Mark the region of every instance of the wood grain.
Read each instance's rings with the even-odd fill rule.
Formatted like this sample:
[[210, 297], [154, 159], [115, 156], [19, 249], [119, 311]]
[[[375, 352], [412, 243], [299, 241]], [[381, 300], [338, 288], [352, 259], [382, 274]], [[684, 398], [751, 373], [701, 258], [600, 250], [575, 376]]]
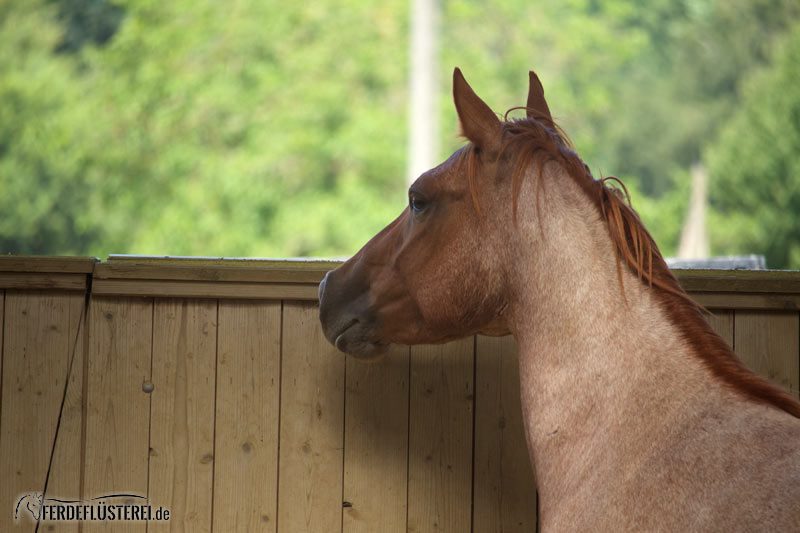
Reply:
[[210, 531], [211, 525], [214, 449], [214, 413], [217, 328], [217, 302], [213, 300], [156, 299], [154, 303], [152, 380], [149, 479], [148, 495], [152, 503], [170, 509], [170, 522], [151, 522], [147, 530]]
[[730, 310], [715, 310], [710, 314], [705, 315], [709, 323], [716, 333], [718, 333], [732, 348], [734, 345], [734, 313]]
[[[82, 301], [82, 296], [46, 291], [8, 291], [5, 296], [4, 311], [2, 394], [0, 420], [0, 480], [0, 504], [11, 511], [23, 494], [43, 491], [50, 458], [53, 448], [61, 403], [67, 377], [67, 370], [77, 329], [77, 316], [71, 318], [70, 313], [76, 309], [73, 303]], [[73, 389], [62, 430], [60, 451], [72, 464], [59, 463], [59, 477], [49, 492], [64, 491], [64, 497], [77, 497], [80, 490], [80, 398], [75, 398]], [[0, 513], [0, 530], [11, 530], [14, 524], [13, 512]], [[25, 511], [20, 518], [30, 527], [30, 515]], [[78, 415], [76, 419], [74, 408], [77, 399]], [[75, 529], [69, 527], [59, 527], [61, 531]]]
[[226, 282], [242, 282], [309, 283], [318, 284], [327, 272], [337, 267], [341, 263], [327, 262], [254, 261], [240, 262], [227, 260], [223, 262], [206, 264], [187, 261], [172, 261], [165, 263], [133, 263], [129, 261], [112, 261], [96, 265], [93, 276], [98, 279], [184, 280]]
[[377, 363], [365, 363], [348, 357], [346, 363], [344, 499], [347, 503], [344, 509], [343, 530], [347, 532], [405, 532], [407, 527], [408, 410], [409, 347], [396, 345]]
[[[87, 351], [87, 322], [85, 298], [83, 294], [69, 293], [68, 297], [69, 301], [68, 315], [69, 325], [69, 352], [71, 358], [74, 350], [74, 360], [71, 367], [62, 416], [57, 438], [50, 479], [46, 496], [79, 499], [82, 489], [81, 484], [83, 461], [83, 421], [85, 366]], [[76, 522], [43, 522], [40, 531], [78, 531], [80, 525]]]
[[85, 291], [87, 287], [87, 275], [83, 274], [36, 273], [0, 272], [0, 288], [10, 289], [31, 290], [52, 290]]
[[345, 261], [339, 260], [317, 259], [311, 258], [290, 258], [276, 259], [228, 257], [176, 256], [159, 256], [111, 254], [105, 264], [127, 265], [132, 266], [159, 265], [202, 266], [202, 267], [229, 266], [264, 270], [277, 269], [297, 271], [310, 271], [333, 270]]
[[800, 337], [800, 322], [797, 312], [772, 312], [735, 311], [735, 347], [737, 353], [744, 363], [754, 371], [798, 397], [800, 374], [800, 365], [798, 341]]
[[278, 431], [279, 423], [281, 302], [219, 301], [217, 382], [213, 530], [218, 531], [263, 531], [272, 532], [276, 531], [278, 474]]
[[708, 309], [736, 309], [767, 310], [773, 309], [778, 310], [800, 310], [800, 294], [780, 293], [745, 293], [723, 292], [690, 292], [689, 294], [695, 302]]
[[329, 533], [340, 531], [342, 523], [342, 485], [345, 357], [326, 341], [322, 333], [316, 304], [285, 302], [283, 310], [283, 330], [280, 431], [278, 530]]
[[88, 274], [92, 273], [94, 266], [99, 260], [93, 257], [24, 256], [4, 255], [0, 255], [0, 272], [41, 272], [64, 273], [79, 273]]
[[512, 337], [492, 337], [478, 336], [476, 344], [476, 396], [473, 518], [475, 531], [490, 532], [526, 532], [535, 531], [537, 526], [537, 493], [525, 438], [520, 398], [519, 372], [516, 343]]
[[[150, 381], [153, 314], [153, 303], [151, 299], [133, 298], [109, 298], [93, 296], [90, 301], [89, 324], [90, 331], [88, 361], [86, 423], [86, 450], [84, 499], [116, 493], [128, 493], [146, 496], [148, 488], [148, 466], [150, 403], [150, 395], [143, 391], [142, 383]], [[145, 522], [84, 522], [83, 531], [109, 530], [143, 532], [146, 528]]]
[[317, 300], [318, 284], [286, 283], [272, 283], [206, 282], [150, 280], [98, 280], [93, 281], [93, 295], [126, 295], [192, 298], [264, 299]]
[[[3, 388], [2, 383], [2, 376], [4, 353], [4, 337], [5, 321], [4, 317], [5, 311], [5, 290], [0, 289], [0, 437], [2, 434], [2, 392]], [[0, 499], [0, 504], [3, 502]]]
[[800, 277], [796, 271], [768, 270], [726, 270], [704, 269], [677, 269], [673, 271], [684, 290], [691, 292], [708, 292], [721, 291], [725, 292], [800, 293]]
[[471, 503], [472, 467], [474, 339], [471, 337], [444, 345], [428, 346], [415, 346], [411, 348], [411, 364], [409, 433], [408, 531], [462, 532], [471, 530]]

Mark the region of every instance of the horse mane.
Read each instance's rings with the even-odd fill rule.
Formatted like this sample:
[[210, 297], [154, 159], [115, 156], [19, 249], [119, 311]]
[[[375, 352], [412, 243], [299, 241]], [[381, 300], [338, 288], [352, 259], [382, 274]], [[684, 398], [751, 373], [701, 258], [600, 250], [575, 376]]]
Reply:
[[[507, 113], [502, 125], [504, 137], [498, 160], [507, 155], [513, 159], [512, 176], [513, 217], [516, 222], [518, 198], [526, 168], [536, 159], [540, 176], [545, 164], [552, 161], [564, 168], [594, 203], [606, 224], [616, 255], [618, 276], [622, 293], [625, 298], [621, 263], [624, 262], [631, 271], [656, 294], [672, 323], [677, 326], [684, 339], [713, 375], [735, 391], [756, 401], [772, 405], [800, 418], [800, 402], [753, 372], [742, 363], [728, 345], [711, 327], [698, 306], [681, 287], [668, 267], [655, 242], [631, 206], [628, 192], [621, 180], [614, 177], [595, 179], [587, 166], [572, 148], [568, 137], [550, 118], [537, 116], [507, 120]], [[478, 163], [476, 150], [471, 146], [465, 153], [470, 191], [476, 210], [481, 214], [475, 185]], [[543, 180], [538, 179], [536, 188], [536, 201], [538, 206]], [[617, 183], [622, 188], [610, 187], [610, 183]]]

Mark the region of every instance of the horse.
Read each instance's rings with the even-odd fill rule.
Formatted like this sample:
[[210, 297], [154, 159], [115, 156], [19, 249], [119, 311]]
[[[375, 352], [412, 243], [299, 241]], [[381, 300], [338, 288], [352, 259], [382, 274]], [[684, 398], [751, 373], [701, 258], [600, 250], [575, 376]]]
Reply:
[[327, 274], [319, 285], [320, 319], [325, 337], [341, 351], [366, 361], [380, 356], [390, 344], [441, 343], [476, 334], [513, 335], [518, 343], [521, 399], [527, 446], [537, 482], [540, 527], [545, 531], [800, 531], [800, 402], [748, 370], [677, 283], [653, 240], [631, 206], [623, 184], [614, 178], [595, 179], [552, 118], [539, 77], [531, 71], [524, 118], [500, 118], [474, 92], [457, 67], [453, 76], [453, 98], [466, 144], [441, 164], [423, 173], [408, 189], [408, 207], [349, 260]]

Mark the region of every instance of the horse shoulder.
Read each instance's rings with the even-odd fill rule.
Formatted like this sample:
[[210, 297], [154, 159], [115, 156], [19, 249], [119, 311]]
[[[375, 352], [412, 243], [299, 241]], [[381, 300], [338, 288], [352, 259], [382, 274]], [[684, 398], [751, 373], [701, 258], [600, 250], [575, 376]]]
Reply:
[[745, 530], [800, 531], [800, 419], [772, 406], [739, 397], [736, 393], [722, 394], [717, 408], [707, 411], [676, 433], [660, 452], [662, 471], [661, 484], [643, 483], [639, 490], [650, 490], [653, 501], [663, 501], [663, 513], [674, 519], [666, 521], [690, 530], [720, 531]]
[[578, 531], [588, 529], [599, 531], [800, 531], [800, 420], [774, 407], [753, 402], [734, 393], [723, 392], [700, 412], [690, 413], [644, 455], [624, 467], [606, 481], [595, 479], [560, 502], [541, 517], [544, 531]]

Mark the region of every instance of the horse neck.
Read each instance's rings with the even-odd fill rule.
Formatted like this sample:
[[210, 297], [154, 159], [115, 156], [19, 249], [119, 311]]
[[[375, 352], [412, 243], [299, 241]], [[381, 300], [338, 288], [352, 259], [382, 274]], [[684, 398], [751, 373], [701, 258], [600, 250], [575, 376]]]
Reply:
[[623, 266], [624, 294], [620, 287], [615, 256], [607, 229], [597, 209], [571, 178], [549, 164], [538, 205], [542, 211], [536, 214], [536, 181], [528, 175], [519, 197], [518, 231], [512, 259], [514, 292], [509, 309], [510, 327], [519, 344], [521, 391], [527, 437], [543, 503], [591, 486], [585, 477], [590, 473], [603, 476], [612, 475], [616, 463], [628, 464], [639, 454], [645, 454], [668, 424], [705, 410], [700, 403], [714, 401], [707, 395], [698, 395], [694, 391], [722, 390], [701, 367], [650, 289]]

